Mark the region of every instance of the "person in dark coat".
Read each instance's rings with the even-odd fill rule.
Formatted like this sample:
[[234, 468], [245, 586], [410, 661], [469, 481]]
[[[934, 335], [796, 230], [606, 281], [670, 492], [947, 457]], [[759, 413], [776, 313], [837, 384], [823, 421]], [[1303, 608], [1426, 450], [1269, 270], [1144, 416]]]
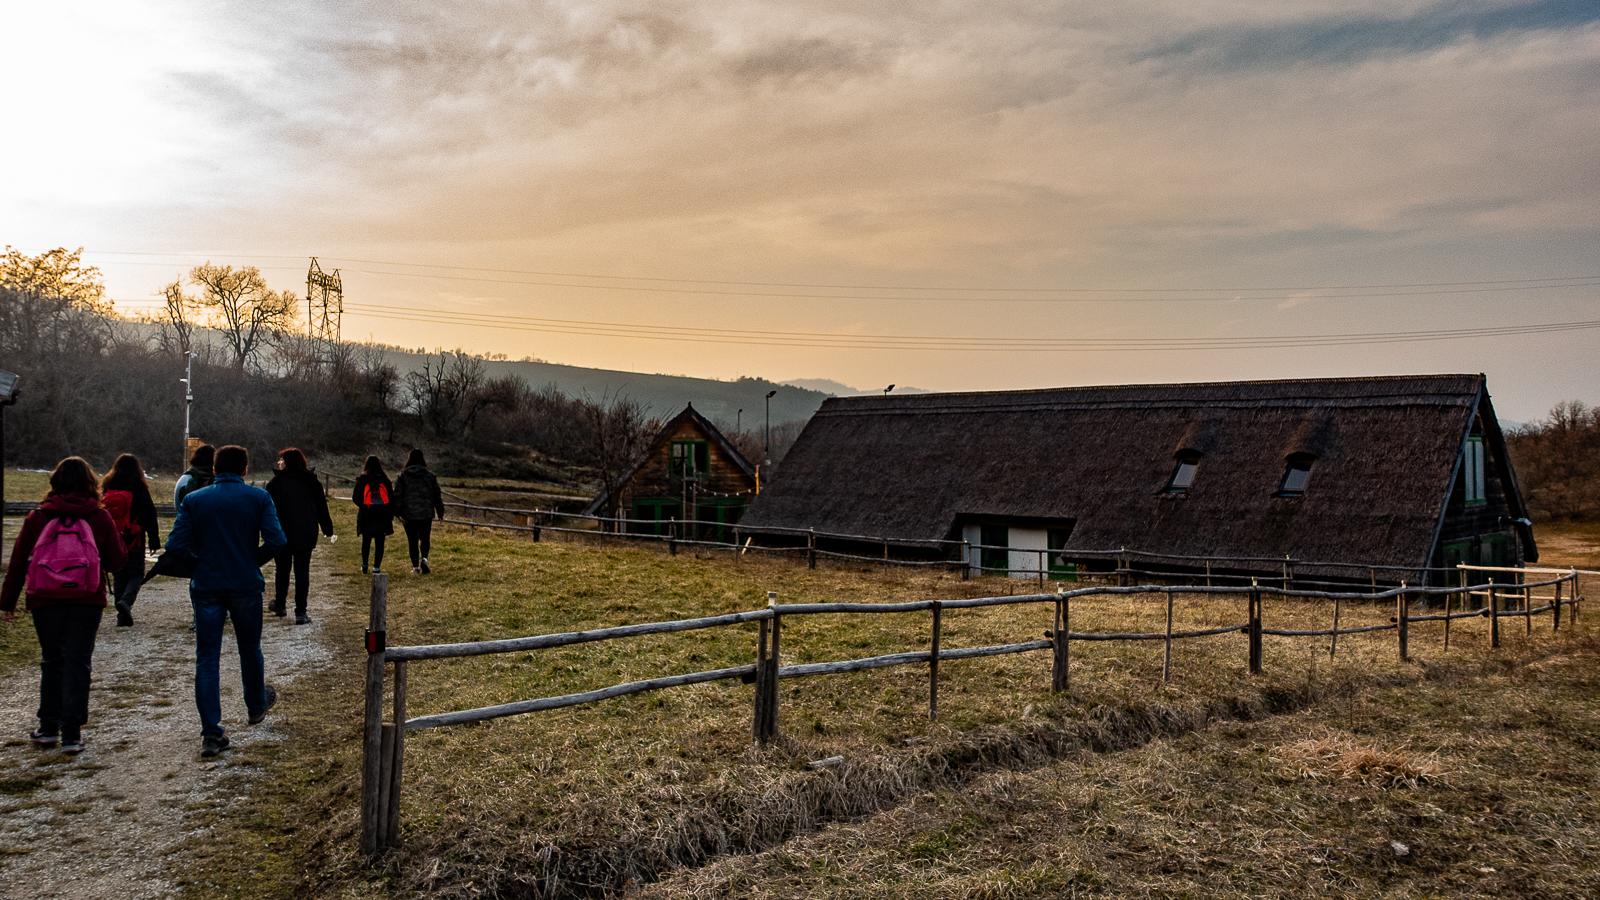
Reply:
[[[126, 555], [117, 527], [101, 503], [93, 469], [79, 456], [61, 460], [50, 475], [50, 490], [38, 507], [27, 515], [18, 534], [0, 592], [0, 621], [14, 622], [19, 598], [25, 595], [41, 650], [39, 727], [28, 736], [34, 745], [45, 749], [60, 744], [63, 752], [73, 756], [84, 749], [81, 728], [87, 722], [92, 658], [96, 635], [106, 602], [105, 574], [122, 570]], [[57, 569], [46, 564], [47, 554], [61, 561], [71, 546], [87, 550], [80, 538], [82, 524], [88, 524], [95, 552], [84, 554], [90, 559], [98, 555], [99, 573], [89, 572], [81, 585], [68, 586], [58, 584], [71, 569]], [[55, 524], [53, 547], [39, 547], [51, 524]], [[37, 549], [40, 566], [31, 566]]]
[[295, 585], [295, 624], [308, 624], [307, 603], [310, 558], [318, 540], [318, 531], [331, 538], [334, 533], [325, 493], [321, 482], [310, 470], [304, 453], [296, 448], [284, 448], [278, 455], [277, 471], [265, 488], [276, 506], [277, 518], [288, 543], [276, 557], [275, 599], [270, 608], [275, 616], [285, 617], [291, 566]]
[[141, 463], [135, 455], [124, 453], [119, 456], [101, 482], [103, 502], [116, 520], [120, 510], [126, 510], [128, 520], [122, 528], [127, 560], [122, 569], [112, 572], [113, 600], [119, 628], [133, 626], [131, 610], [145, 578], [145, 546], [153, 554], [161, 549], [157, 514]]
[[414, 448], [410, 453], [405, 467], [395, 483], [395, 507], [402, 520], [407, 539], [408, 549], [414, 575], [431, 573], [428, 557], [430, 549], [432, 520], [436, 517], [442, 520], [444, 516], [442, 496], [436, 477], [427, 467], [424, 454], [420, 448]]
[[177, 481], [174, 492], [174, 508], [180, 508], [185, 495], [210, 485], [214, 479], [213, 467], [215, 454], [215, 446], [208, 444], [201, 444], [192, 455], [188, 469]]
[[371, 553], [372, 571], [381, 572], [387, 536], [393, 534], [394, 501], [395, 487], [387, 476], [380, 459], [372, 454], [366, 460], [363, 472], [356, 480], [352, 495], [353, 501], [358, 508], [357, 529], [361, 539], [361, 570], [364, 575], [369, 572], [369, 553]]

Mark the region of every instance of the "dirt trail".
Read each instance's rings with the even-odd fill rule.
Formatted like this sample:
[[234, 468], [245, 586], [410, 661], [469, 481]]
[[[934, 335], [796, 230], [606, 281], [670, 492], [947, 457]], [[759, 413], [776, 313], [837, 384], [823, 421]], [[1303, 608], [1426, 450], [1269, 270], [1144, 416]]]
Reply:
[[[218, 760], [201, 760], [199, 723], [193, 700], [194, 648], [186, 580], [160, 579], [147, 586], [136, 604], [134, 628], [117, 628], [110, 610], [103, 619], [95, 652], [86, 751], [75, 759], [30, 747], [25, 735], [36, 724], [37, 668], [30, 665], [6, 674], [0, 685], [0, 896], [167, 897], [179, 892], [172, 875], [173, 853], [200, 828], [195, 814], [210, 807], [230, 804], [260, 770], [247, 761], [284, 741], [273, 717], [253, 728], [247, 725], [231, 628], [224, 636], [221, 671], [223, 718], [234, 748]], [[330, 664], [321, 620], [333, 610], [324, 550], [313, 559], [309, 626], [268, 616], [262, 637], [268, 683], [289, 695], [297, 678]], [[24, 616], [8, 627], [32, 628]], [[273, 572], [267, 567], [269, 597]]]

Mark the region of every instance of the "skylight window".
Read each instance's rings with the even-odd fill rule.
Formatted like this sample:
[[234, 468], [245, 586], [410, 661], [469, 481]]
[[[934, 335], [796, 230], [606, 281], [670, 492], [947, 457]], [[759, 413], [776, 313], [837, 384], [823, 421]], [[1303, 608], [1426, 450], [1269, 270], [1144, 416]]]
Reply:
[[1284, 475], [1279, 490], [1279, 496], [1298, 496], [1304, 494], [1308, 485], [1314, 458], [1308, 454], [1293, 454], [1288, 459]]
[[1196, 475], [1200, 455], [1192, 451], [1185, 451], [1178, 454], [1176, 465], [1173, 471], [1166, 489], [1167, 493], [1185, 493], [1192, 485]]

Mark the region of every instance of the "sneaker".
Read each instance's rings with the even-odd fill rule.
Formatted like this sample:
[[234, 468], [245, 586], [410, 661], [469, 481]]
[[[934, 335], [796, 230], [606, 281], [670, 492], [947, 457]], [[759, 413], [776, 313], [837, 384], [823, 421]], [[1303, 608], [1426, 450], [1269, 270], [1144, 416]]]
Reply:
[[361, 567], [361, 574], [368, 574], [369, 572], [368, 565], [364, 563]]
[[430, 574], [431, 570], [427, 558], [422, 558], [420, 562], [420, 572], [425, 575]]
[[268, 713], [276, 704], [278, 697], [277, 691], [272, 686], [266, 686], [264, 690], [265, 692], [265, 704], [262, 709], [248, 717], [248, 723], [251, 725], [256, 725], [264, 721]]
[[30, 742], [36, 747], [43, 749], [53, 748], [59, 743], [59, 734], [54, 732], [48, 732], [41, 730], [35, 730], [30, 733], [29, 738]]
[[422, 574], [422, 569], [418, 566], [412, 566], [412, 574]]
[[60, 745], [61, 752], [70, 756], [76, 756], [84, 751], [86, 743], [82, 736], [79, 736], [63, 738]]
[[287, 616], [287, 611], [285, 605], [274, 602], [270, 606], [270, 610], [273, 615], [281, 618]]
[[295, 617], [295, 625], [306, 625], [311, 623], [311, 620], [308, 614], [302, 613], [297, 613]]
[[116, 617], [116, 623], [117, 627], [131, 627], [134, 623], [131, 613], [131, 608], [126, 604], [122, 602], [115, 603]]
[[204, 758], [214, 758], [229, 748], [231, 742], [225, 734], [216, 736], [203, 736], [201, 755]]

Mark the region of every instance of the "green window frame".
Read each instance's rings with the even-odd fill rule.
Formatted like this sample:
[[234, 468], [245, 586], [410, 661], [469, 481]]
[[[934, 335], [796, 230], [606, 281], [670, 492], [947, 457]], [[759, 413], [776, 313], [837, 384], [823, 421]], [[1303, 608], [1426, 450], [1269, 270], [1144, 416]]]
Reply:
[[980, 569], [985, 574], [1006, 574], [1010, 572], [1009, 529], [1006, 525], [993, 525], [985, 524], [980, 527]]
[[655, 498], [635, 499], [629, 518], [646, 521], [632, 522], [628, 530], [633, 533], [663, 535], [669, 530], [671, 520], [675, 518], [681, 519], [681, 502], [675, 499]]
[[1464, 502], [1470, 506], [1480, 506], [1487, 503], [1486, 486], [1486, 458], [1483, 437], [1479, 435], [1472, 435], [1467, 440], [1464, 452], [1463, 464], [1464, 480]]
[[669, 453], [669, 475], [674, 478], [689, 477], [693, 478], [702, 477], [708, 473], [710, 468], [709, 442], [705, 440], [685, 439], [671, 441]]

